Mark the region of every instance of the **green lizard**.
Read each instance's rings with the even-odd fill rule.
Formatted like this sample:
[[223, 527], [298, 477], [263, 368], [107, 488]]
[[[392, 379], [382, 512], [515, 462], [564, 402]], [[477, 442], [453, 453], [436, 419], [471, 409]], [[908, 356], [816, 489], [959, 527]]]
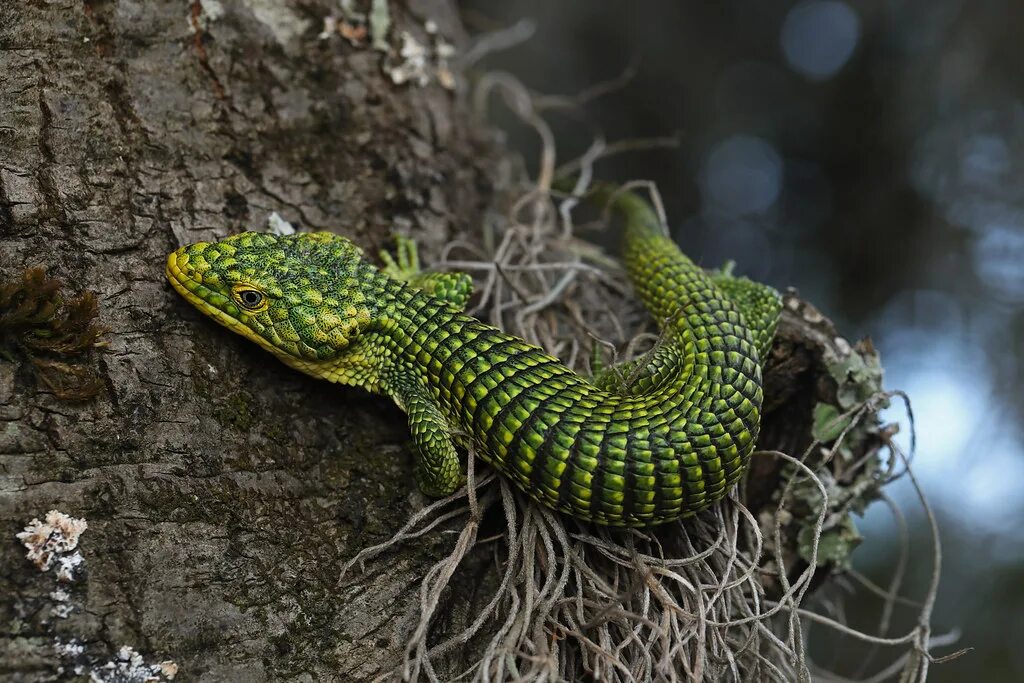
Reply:
[[456, 446], [474, 445], [477, 453], [540, 503], [582, 519], [613, 526], [650, 526], [693, 514], [725, 496], [745, 471], [758, 434], [762, 401], [761, 360], [769, 350], [781, 304], [777, 291], [724, 273], [710, 275], [692, 263], [665, 234], [649, 205], [635, 194], [598, 191], [626, 221], [623, 260], [639, 297], [664, 328], [664, 341], [651, 356], [630, 364], [631, 385], [618, 388], [614, 370], [588, 381], [539, 348], [461, 313], [471, 293], [471, 281], [465, 273], [419, 273], [412, 244], [400, 242], [398, 264], [388, 258], [383, 272], [367, 261], [358, 247], [345, 238], [325, 232], [282, 236], [245, 232], [218, 242], [184, 246], [168, 256], [167, 275], [176, 290], [204, 313], [270, 351], [287, 364], [310, 375], [388, 395], [406, 412], [417, 451], [415, 474], [420, 490], [433, 497], [449, 494], [465, 483]]

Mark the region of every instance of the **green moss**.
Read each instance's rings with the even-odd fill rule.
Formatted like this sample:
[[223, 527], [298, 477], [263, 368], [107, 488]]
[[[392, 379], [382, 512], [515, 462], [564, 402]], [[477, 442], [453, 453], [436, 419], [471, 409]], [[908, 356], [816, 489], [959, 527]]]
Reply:
[[253, 397], [247, 392], [238, 391], [230, 395], [218, 403], [212, 412], [214, 417], [223, 427], [230, 427], [245, 431], [251, 429], [256, 422], [253, 406]]
[[102, 387], [102, 382], [90, 363], [92, 350], [105, 344], [100, 338], [108, 330], [97, 323], [98, 307], [95, 295], [90, 291], [71, 297], [64, 296], [60, 281], [48, 277], [42, 268], [24, 270], [19, 278], [0, 282], [0, 357], [12, 362], [23, 362], [33, 367], [36, 378], [47, 386], [58, 399], [72, 401], [84, 400], [96, 396]]
[[827, 354], [824, 359], [829, 373], [837, 383], [837, 402], [839, 407], [845, 410], [862, 403], [881, 390], [883, 371], [878, 354], [869, 340], [865, 340], [843, 355], [835, 355]]
[[[840, 568], [849, 566], [850, 555], [861, 540], [851, 515], [861, 513], [875, 499], [884, 480], [880, 461], [877, 457], [854, 463], [854, 454], [872, 452], [880, 443], [880, 426], [877, 413], [887, 402], [881, 399], [883, 373], [878, 355], [869, 340], [853, 346], [837, 344], [841, 352], [825, 355], [824, 361], [829, 374], [836, 382], [835, 402], [818, 402], [814, 409], [812, 432], [821, 458], [828, 452], [830, 459], [815, 467], [813, 452], [808, 464], [814, 468], [828, 497], [825, 501], [816, 483], [800, 476], [790, 489], [788, 509], [793, 513], [797, 529], [798, 554], [808, 563], [812, 560], [816, 524], [823, 504], [827, 507], [815, 558], [817, 565], [831, 564]], [[792, 476], [796, 469], [787, 465], [784, 476]]]
[[[858, 531], [851, 516], [848, 514], [841, 517], [839, 522], [832, 527], [823, 531], [818, 540], [816, 557], [817, 565], [833, 564], [838, 567], [846, 569], [850, 567], [850, 557], [853, 551], [861, 542], [863, 538]], [[804, 561], [811, 562], [814, 534], [814, 526], [805, 526], [800, 531], [798, 537], [798, 552]]]
[[283, 443], [287, 437], [287, 432], [283, 423], [275, 422], [263, 425], [263, 433], [268, 439], [277, 443]]
[[851, 424], [850, 416], [841, 414], [836, 406], [820, 402], [815, 405], [812, 430], [812, 435], [814, 439], [823, 443], [830, 443], [840, 436], [844, 430]]

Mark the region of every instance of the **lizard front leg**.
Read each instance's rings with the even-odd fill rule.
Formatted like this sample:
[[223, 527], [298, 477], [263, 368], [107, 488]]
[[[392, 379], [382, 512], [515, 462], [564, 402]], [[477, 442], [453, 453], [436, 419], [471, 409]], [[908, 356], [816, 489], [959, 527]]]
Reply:
[[417, 378], [398, 377], [388, 382], [388, 389], [395, 400], [407, 413], [410, 432], [416, 448], [415, 461], [415, 477], [421, 491], [427, 496], [440, 497], [452, 494], [466, 482], [461, 469], [458, 454], [454, 446], [450, 427], [433, 398]]

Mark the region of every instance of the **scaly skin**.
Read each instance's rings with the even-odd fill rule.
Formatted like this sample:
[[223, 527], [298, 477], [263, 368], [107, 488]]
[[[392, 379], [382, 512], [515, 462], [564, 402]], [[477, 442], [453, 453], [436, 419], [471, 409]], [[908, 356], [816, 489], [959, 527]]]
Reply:
[[168, 256], [167, 275], [179, 293], [215, 320], [263, 346], [287, 364], [313, 376], [389, 395], [406, 411], [418, 454], [415, 472], [419, 487], [430, 496], [450, 494], [464, 482], [455, 445], [474, 445], [478, 454], [540, 503], [585, 520], [613, 526], [650, 526], [693, 514], [725, 496], [745, 471], [758, 434], [762, 396], [760, 360], [769, 348], [780, 307], [778, 294], [768, 287], [724, 274], [709, 275], [691, 262], [661, 230], [649, 206], [633, 194], [602, 192], [626, 221], [624, 261], [637, 291], [653, 316], [664, 325], [665, 340], [651, 357], [628, 367], [635, 380], [627, 387], [616, 386], [609, 373], [590, 382], [536, 347], [461, 313], [470, 292], [469, 277], [458, 273], [419, 275], [412, 245], [400, 242], [399, 263], [389, 260], [383, 272], [364, 259], [361, 250], [346, 238], [327, 233], [280, 236], [246, 232], [218, 242], [185, 246]]

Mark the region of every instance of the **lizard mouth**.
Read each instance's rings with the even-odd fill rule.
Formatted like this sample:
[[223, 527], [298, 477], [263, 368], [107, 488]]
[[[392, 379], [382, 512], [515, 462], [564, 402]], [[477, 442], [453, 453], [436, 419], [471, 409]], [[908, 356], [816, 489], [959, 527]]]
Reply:
[[168, 255], [165, 272], [167, 277], [174, 289], [185, 299], [203, 313], [217, 321], [221, 325], [251, 340], [280, 357], [287, 356], [266, 339], [257, 334], [240, 320], [226, 311], [218, 303], [229, 304], [227, 297], [204, 285], [201, 280], [201, 275], [193, 268], [188, 265], [189, 257], [187, 251], [189, 247], [182, 247]]
[[204, 288], [200, 282], [192, 277], [190, 269], [187, 274], [184, 268], [188, 257], [183, 246], [168, 256], [165, 271], [166, 276], [176, 291], [191, 303], [201, 308], [206, 304], [205, 298], [195, 292]]
[[202, 283], [202, 275], [194, 268], [189, 265], [188, 247], [182, 247], [168, 255], [165, 272], [167, 278], [178, 293], [202, 312], [229, 326], [228, 320], [240, 324], [238, 320], [231, 316], [218, 305], [220, 299], [227, 299]]

